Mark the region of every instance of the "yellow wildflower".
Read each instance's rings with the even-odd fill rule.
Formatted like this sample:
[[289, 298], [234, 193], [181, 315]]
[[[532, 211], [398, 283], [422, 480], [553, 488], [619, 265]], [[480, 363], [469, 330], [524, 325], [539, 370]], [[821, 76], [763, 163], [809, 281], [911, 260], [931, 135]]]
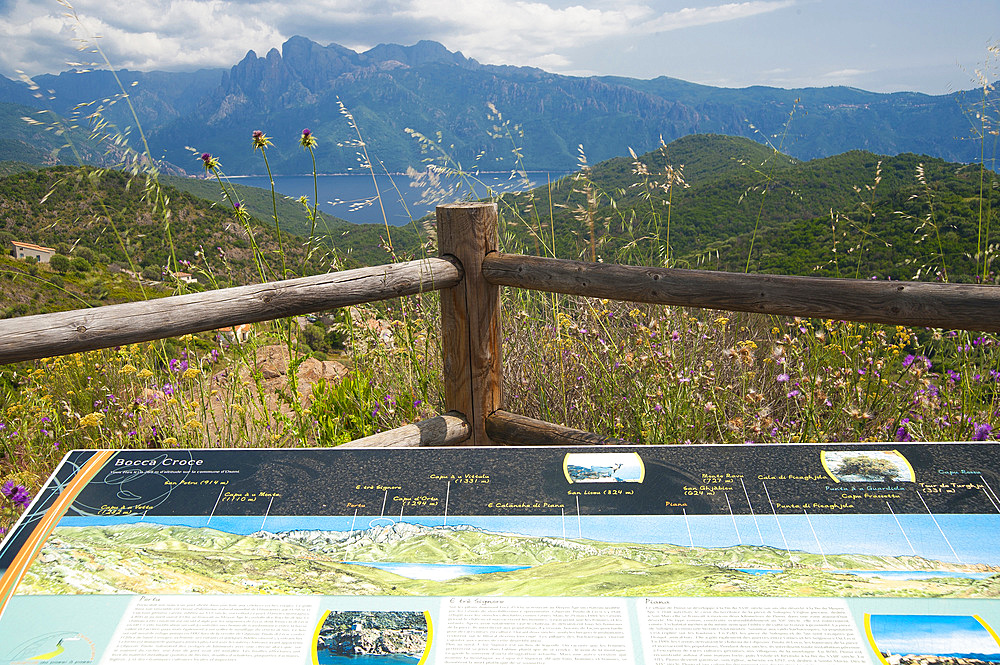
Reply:
[[79, 424], [81, 427], [100, 426], [105, 418], [105, 414], [98, 412], [93, 412], [88, 414], [80, 419]]
[[126, 375], [136, 373], [138, 369], [134, 365], [130, 364], [125, 364], [121, 369], [121, 373]]
[[190, 379], [199, 376], [201, 373], [200, 369], [196, 367], [189, 367], [183, 372], [182, 377], [184, 379]]
[[173, 437], [168, 437], [163, 441], [163, 445], [166, 446], [176, 446], [177, 444], [177, 439]]

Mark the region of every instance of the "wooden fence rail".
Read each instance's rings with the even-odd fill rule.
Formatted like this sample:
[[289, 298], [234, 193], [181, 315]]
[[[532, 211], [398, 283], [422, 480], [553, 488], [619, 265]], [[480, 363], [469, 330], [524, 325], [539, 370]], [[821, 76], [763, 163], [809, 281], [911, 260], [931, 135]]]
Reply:
[[437, 208], [440, 257], [423, 260], [155, 300], [0, 321], [0, 364], [115, 346], [334, 308], [441, 289], [445, 415], [353, 442], [348, 445], [603, 445], [620, 441], [503, 411], [499, 285], [600, 298], [735, 311], [916, 326], [1000, 332], [1000, 287], [742, 274], [601, 264], [498, 253], [497, 246], [498, 217], [495, 204], [461, 203]]
[[0, 321], [0, 364], [117, 346], [353, 305], [455, 286], [462, 281], [461, 268], [453, 258], [431, 258], [424, 260], [352, 270], [281, 281], [102, 307], [30, 316]]
[[925, 327], [1000, 332], [1000, 288], [989, 286], [730, 273], [701, 270], [651, 268], [494, 253], [485, 257], [482, 263], [482, 275], [492, 284], [592, 297], [723, 310]]

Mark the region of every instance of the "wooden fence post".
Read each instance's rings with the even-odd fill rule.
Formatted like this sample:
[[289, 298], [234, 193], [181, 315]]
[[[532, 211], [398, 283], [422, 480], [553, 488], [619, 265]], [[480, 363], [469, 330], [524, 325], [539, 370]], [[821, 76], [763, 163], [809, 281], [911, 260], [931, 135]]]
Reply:
[[499, 287], [485, 281], [482, 272], [482, 263], [486, 255], [497, 250], [498, 228], [497, 206], [491, 203], [458, 203], [436, 207], [439, 254], [456, 257], [463, 267], [464, 278], [458, 285], [441, 291], [442, 347], [444, 370], [445, 410], [463, 413], [471, 426], [471, 435], [463, 445], [492, 445], [485, 428], [485, 418], [501, 407], [501, 359], [499, 318], [500, 310]]

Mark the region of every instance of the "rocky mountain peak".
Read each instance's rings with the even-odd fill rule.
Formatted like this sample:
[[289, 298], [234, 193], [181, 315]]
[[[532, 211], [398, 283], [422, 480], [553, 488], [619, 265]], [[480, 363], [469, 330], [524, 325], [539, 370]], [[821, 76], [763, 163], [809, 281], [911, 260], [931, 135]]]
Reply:
[[452, 52], [438, 42], [427, 40], [422, 40], [411, 46], [403, 46], [396, 44], [380, 44], [362, 54], [376, 62], [386, 62], [395, 61], [410, 67], [418, 66], [431, 63], [454, 65], [468, 69], [480, 69], [481, 65], [476, 60], [467, 58], [461, 52]]

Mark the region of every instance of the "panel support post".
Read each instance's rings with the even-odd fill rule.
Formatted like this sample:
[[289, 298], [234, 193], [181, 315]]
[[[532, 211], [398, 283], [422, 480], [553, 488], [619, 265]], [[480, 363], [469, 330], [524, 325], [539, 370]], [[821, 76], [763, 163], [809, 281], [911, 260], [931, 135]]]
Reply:
[[462, 264], [464, 278], [458, 285], [441, 291], [441, 325], [445, 402], [444, 410], [461, 412], [471, 425], [471, 435], [463, 444], [478, 446], [493, 445], [486, 433], [485, 419], [501, 407], [501, 385], [500, 308], [499, 287], [486, 281], [482, 272], [482, 263], [487, 254], [497, 251], [498, 233], [498, 216], [496, 203], [457, 203], [436, 207], [439, 252], [441, 256], [452, 256]]

